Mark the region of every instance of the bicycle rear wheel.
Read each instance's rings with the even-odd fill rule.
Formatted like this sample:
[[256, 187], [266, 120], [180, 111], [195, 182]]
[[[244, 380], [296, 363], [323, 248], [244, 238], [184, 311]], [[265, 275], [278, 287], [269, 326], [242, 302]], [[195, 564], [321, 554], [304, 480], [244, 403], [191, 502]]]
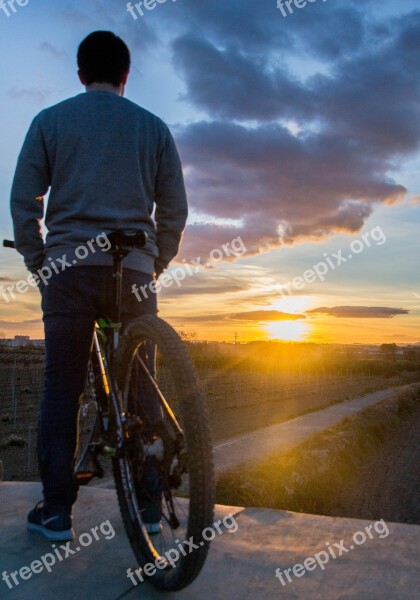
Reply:
[[[150, 582], [161, 590], [179, 590], [191, 583], [204, 564], [210, 541], [202, 533], [213, 524], [214, 488], [212, 453], [206, 406], [195, 371], [184, 345], [174, 330], [166, 323], [154, 315], [146, 315], [131, 322], [122, 338], [116, 360], [118, 383], [125, 412], [127, 437], [123, 454], [113, 460], [116, 488], [123, 521], [134, 553], [141, 569], [148, 563], [153, 563], [141, 577], [148, 576]], [[162, 519], [161, 531], [153, 536], [146, 531], [145, 501], [157, 500]], [[145, 393], [155, 394], [162, 409], [163, 418], [154, 424], [148, 423], [144, 409]], [[157, 387], [153, 388], [153, 377], [144, 360], [145, 343], [156, 343], [158, 368]], [[145, 482], [151, 463], [158, 477], [160, 487], [153, 497], [148, 497]]]

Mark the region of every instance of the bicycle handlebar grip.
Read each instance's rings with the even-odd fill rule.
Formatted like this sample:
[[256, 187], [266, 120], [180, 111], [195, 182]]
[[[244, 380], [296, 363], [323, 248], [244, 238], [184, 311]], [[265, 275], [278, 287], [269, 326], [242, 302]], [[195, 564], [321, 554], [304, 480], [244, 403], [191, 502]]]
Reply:
[[5, 240], [7, 239], [3, 240], [3, 247], [10, 248], [15, 248], [15, 242], [11, 240]]

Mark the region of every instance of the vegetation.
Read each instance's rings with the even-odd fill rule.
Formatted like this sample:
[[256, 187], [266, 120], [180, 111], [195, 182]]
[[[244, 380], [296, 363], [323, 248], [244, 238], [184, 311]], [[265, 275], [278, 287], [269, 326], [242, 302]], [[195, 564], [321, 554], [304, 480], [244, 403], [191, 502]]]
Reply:
[[187, 341], [190, 353], [197, 368], [217, 369], [228, 371], [248, 372], [252, 371], [267, 372], [311, 374], [322, 372], [335, 375], [363, 374], [368, 376], [375, 375], [391, 377], [406, 371], [412, 372], [420, 370], [420, 349], [405, 349], [404, 354], [396, 359], [395, 353], [389, 351], [371, 354], [363, 347], [356, 346], [352, 347], [335, 345], [321, 345], [305, 343], [259, 342], [253, 342], [246, 344], [222, 344]]
[[339, 425], [314, 436], [294, 450], [262, 460], [257, 466], [241, 468], [222, 474], [217, 481], [217, 502], [230, 505], [251, 506], [258, 506], [318, 514], [329, 514], [340, 509], [340, 500], [345, 492], [346, 486], [351, 485], [359, 470], [374, 450], [383, 444], [392, 431], [396, 431], [403, 419], [418, 406], [420, 395], [420, 386], [416, 385], [397, 395], [391, 399], [369, 408], [351, 418], [347, 418]]
[[17, 434], [11, 434], [8, 438], [1, 443], [0, 448], [4, 449], [5, 448], [12, 446], [21, 447], [25, 446], [26, 442], [25, 438], [21, 435]]

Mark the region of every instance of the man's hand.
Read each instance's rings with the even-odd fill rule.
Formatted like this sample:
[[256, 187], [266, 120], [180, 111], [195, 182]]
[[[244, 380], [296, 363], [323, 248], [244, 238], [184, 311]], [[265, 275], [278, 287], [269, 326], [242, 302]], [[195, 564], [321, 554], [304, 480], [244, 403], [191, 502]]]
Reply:
[[167, 265], [164, 265], [157, 260], [155, 262], [155, 271], [156, 279], [158, 279], [160, 275], [164, 272], [167, 267]]

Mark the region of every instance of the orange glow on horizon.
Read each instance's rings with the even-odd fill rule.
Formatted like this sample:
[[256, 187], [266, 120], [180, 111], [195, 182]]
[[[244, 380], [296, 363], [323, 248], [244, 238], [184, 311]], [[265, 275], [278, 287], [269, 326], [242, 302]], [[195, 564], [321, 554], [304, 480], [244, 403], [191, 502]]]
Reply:
[[309, 323], [303, 321], [286, 320], [282, 321], [273, 321], [268, 323], [265, 327], [266, 331], [270, 334], [270, 339], [277, 339], [287, 341], [303, 341], [308, 337], [310, 328]]

